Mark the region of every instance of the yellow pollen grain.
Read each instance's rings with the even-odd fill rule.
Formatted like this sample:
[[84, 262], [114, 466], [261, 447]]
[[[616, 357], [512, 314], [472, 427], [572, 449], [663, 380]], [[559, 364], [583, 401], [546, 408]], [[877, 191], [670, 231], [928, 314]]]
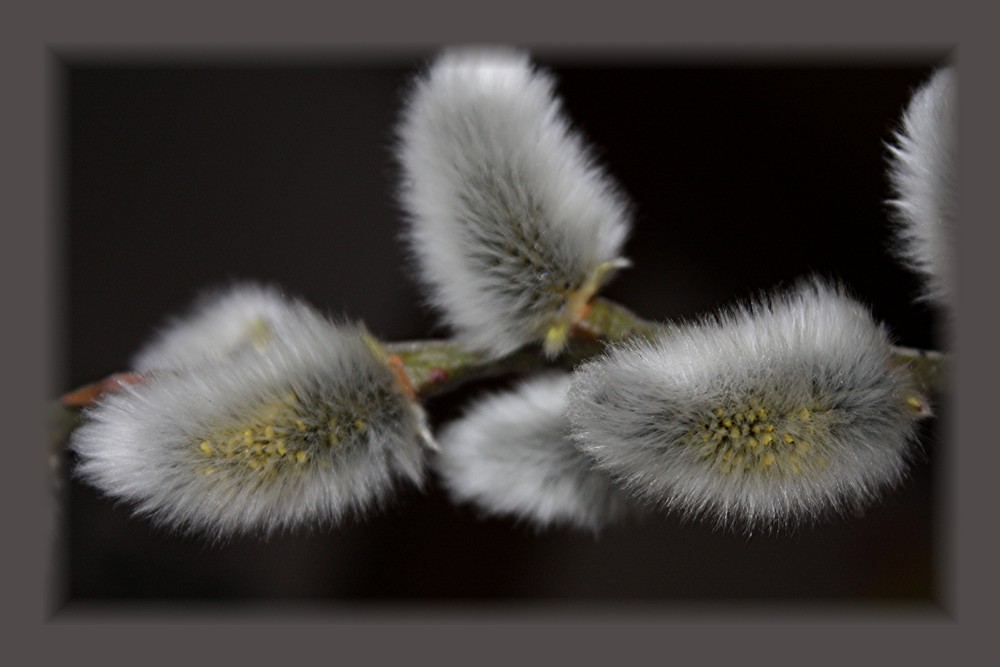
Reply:
[[761, 419], [765, 419], [767, 416], [767, 411], [762, 407], [757, 410], [757, 414]]
[[760, 439], [763, 445], [767, 445], [774, 441], [773, 435], [769, 433], [765, 433]]
[[276, 443], [276, 450], [279, 455], [284, 456], [287, 452], [285, 441], [283, 439], [279, 439]]
[[790, 435], [786, 434], [783, 438], [784, 442], [788, 444], [790, 444], [794, 442], [794, 438]]
[[305, 463], [308, 457], [305, 451], [300, 450], [296, 452], [295, 457], [298, 463]]
[[774, 454], [769, 451], [763, 458], [762, 462], [765, 466], [769, 467], [774, 465], [776, 461], [776, 458]]
[[200, 445], [199, 449], [207, 455], [211, 455], [214, 451], [212, 445], [207, 441], [203, 441]]
[[772, 432], [776, 429], [775, 428], [773, 424], [767, 424], [764, 429], [768, 432]]

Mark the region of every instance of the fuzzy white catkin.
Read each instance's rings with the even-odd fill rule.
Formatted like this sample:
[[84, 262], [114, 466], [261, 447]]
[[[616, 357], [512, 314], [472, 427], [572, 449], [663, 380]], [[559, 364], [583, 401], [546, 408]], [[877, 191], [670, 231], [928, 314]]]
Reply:
[[238, 533], [266, 534], [302, 525], [325, 525], [383, 502], [400, 481], [422, 484], [424, 464], [420, 435], [424, 429], [423, 413], [401, 390], [394, 375], [370, 347], [360, 327], [334, 324], [315, 314], [302, 313], [262, 348], [246, 347], [228, 358], [206, 361], [191, 369], [150, 372], [145, 381], [108, 396], [86, 412], [84, 424], [74, 432], [70, 445], [79, 457], [78, 475], [108, 495], [133, 504], [137, 512], [178, 530], [202, 532], [219, 539]]
[[703, 515], [724, 526], [774, 528], [814, 519], [829, 511], [857, 510], [903, 477], [914, 433], [915, 413], [906, 405], [912, 391], [908, 374], [891, 366], [891, 346], [884, 328], [875, 323], [865, 308], [834, 287], [812, 282], [692, 325], [680, 326], [654, 340], [624, 344], [582, 367], [574, 376], [569, 412], [577, 445], [639, 496], [684, 515]]
[[625, 515], [628, 503], [624, 494], [612, 484], [612, 479], [578, 451], [569, 439], [569, 423], [565, 413], [569, 375], [554, 374], [531, 379], [513, 391], [492, 396], [475, 403], [463, 417], [449, 425], [439, 437], [441, 448], [434, 465], [455, 502], [471, 502], [488, 515], [515, 516], [538, 528], [556, 525], [566, 525], [595, 531]]
[[953, 255], [958, 213], [957, 136], [957, 76], [954, 68], [948, 67], [938, 71], [914, 94], [903, 115], [902, 125], [891, 148], [889, 171], [894, 197], [890, 202], [895, 209], [897, 253], [909, 267], [925, 277], [924, 298], [943, 306], [951, 305], [955, 297]]
[[226, 288], [209, 291], [199, 298], [189, 312], [173, 320], [134, 356], [132, 368], [140, 372], [191, 367], [210, 360], [220, 360], [250, 346], [263, 347], [276, 332], [295, 326], [304, 319], [320, 317], [307, 304], [285, 297], [278, 288], [250, 283], [238, 283]]
[[445, 320], [468, 344], [499, 356], [524, 345], [545, 341], [547, 353], [556, 354], [565, 341], [566, 331], [582, 316], [586, 300], [626, 261], [619, 256], [630, 227], [628, 205], [608, 176], [595, 163], [579, 135], [572, 130], [555, 94], [553, 77], [533, 67], [526, 55], [511, 50], [463, 50], [445, 52], [415, 84], [407, 101], [399, 128], [398, 156], [404, 173], [399, 197], [408, 217], [408, 240], [422, 279]]

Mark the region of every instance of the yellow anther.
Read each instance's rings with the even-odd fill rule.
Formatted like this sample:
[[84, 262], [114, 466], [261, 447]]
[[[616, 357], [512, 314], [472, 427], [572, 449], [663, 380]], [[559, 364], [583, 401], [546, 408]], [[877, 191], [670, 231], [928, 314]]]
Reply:
[[733, 423], [732, 419], [728, 418], [723, 419], [722, 422], [723, 426], [727, 428], [733, 427]]
[[747, 441], [748, 445], [752, 448], [757, 448], [760, 444], [760, 443], [756, 438], [752, 437], [750, 437]]
[[784, 442], [788, 444], [790, 444], [794, 442], [794, 438], [790, 435], [786, 434], [783, 438]]
[[765, 419], [767, 416], [767, 411], [762, 407], [757, 410], [757, 414], [761, 419]]
[[256, 470], [260, 468], [261, 467], [261, 463], [257, 460], [252, 458], [249, 462], [249, 466], [251, 469]]
[[307, 431], [306, 430], [306, 424], [300, 419], [295, 419], [294, 422], [295, 424], [297, 429], [301, 432]]
[[337, 435], [334, 431], [330, 431], [328, 436], [328, 440], [330, 445], [335, 445], [339, 443], [339, 439]]
[[734, 454], [732, 450], [727, 449], [722, 455], [722, 457], [721, 457], [723, 461], [729, 461], [733, 458]]
[[276, 443], [276, 450], [279, 456], [284, 456], [287, 452], [286, 445], [284, 439], [279, 439]]
[[258, 443], [253, 448], [253, 453], [258, 456], [263, 455], [264, 451], [264, 449], [262, 445]]
[[275, 435], [275, 431], [273, 425], [268, 424], [265, 428], [264, 433], [265, 437], [269, 440], [273, 439]]
[[740, 430], [738, 428], [734, 427], [729, 431], [729, 437], [733, 439], [735, 439], [739, 438], [740, 434]]
[[336, 429], [338, 426], [338, 420], [335, 418], [331, 418], [329, 421], [329, 427], [332, 429]]
[[906, 400], [907, 406], [914, 412], [921, 414], [928, 412], [928, 408], [922, 400], [915, 396], [908, 396]]
[[270, 327], [264, 318], [258, 316], [251, 324], [249, 328], [248, 336], [252, 344], [257, 350], [261, 350], [266, 346], [269, 341], [271, 336]]
[[251, 429], [246, 429], [243, 434], [243, 440], [245, 444], [252, 444], [254, 440], [253, 433]]
[[715, 416], [721, 418], [725, 413], [724, 409], [720, 408], [716, 408], [714, 411]]
[[758, 424], [755, 424], [751, 429], [753, 433], [759, 433], [762, 431], [762, 427]]
[[775, 465], [776, 459], [773, 453], [768, 452], [764, 457], [762, 461], [765, 466], [769, 467]]
[[765, 433], [760, 439], [761, 443], [765, 445], [769, 445], [774, 440], [773, 435], [769, 433]]
[[775, 428], [773, 424], [767, 424], [764, 429], [768, 432], [774, 432]]
[[569, 331], [566, 323], [561, 322], [549, 328], [545, 335], [544, 348], [545, 353], [550, 357], [554, 356], [562, 350], [567, 340]]
[[296, 452], [295, 457], [298, 463], [305, 463], [308, 457], [305, 451], [300, 450]]
[[802, 408], [799, 413], [799, 418], [803, 421], [809, 421], [811, 412], [806, 408]]
[[213, 454], [213, 448], [208, 441], [203, 441], [198, 448], [207, 455]]
[[360, 430], [364, 430], [366, 426], [366, 422], [365, 421], [361, 419], [357, 419], [354, 423], [356, 429]]

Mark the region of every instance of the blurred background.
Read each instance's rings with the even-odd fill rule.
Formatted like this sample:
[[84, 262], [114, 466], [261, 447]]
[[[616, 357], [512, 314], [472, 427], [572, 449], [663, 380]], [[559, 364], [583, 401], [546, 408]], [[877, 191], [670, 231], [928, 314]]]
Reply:
[[[63, 209], [57, 242], [61, 260], [56, 296], [63, 323], [61, 392], [127, 368], [132, 355], [168, 317], [183, 311], [202, 290], [242, 278], [277, 284], [332, 314], [362, 320], [381, 339], [396, 340], [447, 336], [423, 304], [399, 239], [402, 217], [395, 201], [394, 125], [408, 84], [433, 53], [403, 51], [372, 56], [115, 59], [78, 56], [64, 60], [60, 70]], [[619, 275], [604, 293], [650, 319], [693, 318], [812, 273], [839, 278], [884, 321], [903, 345], [941, 348], [940, 315], [912, 302], [920, 283], [888, 256], [886, 144], [911, 93], [947, 55], [936, 52], [828, 56], [680, 57], [652, 54], [541, 52], [535, 60], [554, 71], [568, 113], [635, 204], [635, 230], [626, 250], [635, 267]], [[933, 603], [940, 590], [943, 490], [938, 482], [947, 405], [937, 406], [941, 419], [927, 425], [909, 479], [862, 515], [834, 519], [787, 534], [736, 535], [657, 514], [607, 529], [597, 537], [563, 528], [538, 533], [514, 520], [484, 519], [471, 507], [452, 505], [433, 476], [423, 491], [406, 489], [386, 511], [332, 530], [298, 532], [263, 542], [248, 537], [217, 546], [159, 528], [66, 476], [60, 587], [67, 602], [215, 602], [240, 599], [392, 604], [580, 602], [662, 605], [693, 602], [750, 601]], [[428, 404], [436, 425], [455, 417], [478, 395], [509, 385], [511, 378], [479, 383]]]

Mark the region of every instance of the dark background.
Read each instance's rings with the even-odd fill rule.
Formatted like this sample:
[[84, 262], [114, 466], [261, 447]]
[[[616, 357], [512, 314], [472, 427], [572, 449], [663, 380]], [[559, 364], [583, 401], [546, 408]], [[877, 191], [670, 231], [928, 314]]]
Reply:
[[[401, 217], [394, 199], [393, 127], [407, 83], [428, 52], [371, 57], [179, 61], [70, 59], [60, 73], [65, 114], [57, 120], [65, 147], [62, 231], [63, 387], [68, 389], [126, 368], [131, 356], [167, 317], [184, 309], [201, 290], [242, 277], [276, 283], [332, 313], [362, 319], [377, 336], [393, 340], [445, 335], [421, 301], [398, 239]], [[650, 318], [692, 317], [814, 272], [842, 279], [907, 346], [940, 347], [935, 313], [911, 302], [920, 282], [887, 256], [885, 145], [911, 92], [944, 58], [944, 53], [873, 54], [869, 57], [692, 59], [540, 52], [536, 59], [555, 71], [568, 114], [597, 146], [600, 157], [636, 204], [635, 228], [625, 253], [635, 262], [605, 292]], [[642, 602], [749, 600], [929, 602], [938, 597], [944, 527], [937, 520], [946, 491], [936, 482], [943, 454], [937, 422], [928, 426], [909, 479], [861, 517], [840, 518], [782, 535], [736, 535], [658, 515], [605, 530], [598, 538], [564, 529], [536, 532], [513, 521], [479, 518], [473, 508], [452, 506], [432, 477], [424, 493], [406, 490], [387, 511], [330, 531], [294, 533], [265, 543], [250, 538], [215, 546], [159, 528], [70, 479], [66, 485], [64, 596], [71, 602], [315, 599], [339, 602], [553, 601]], [[437, 423], [455, 416], [478, 392], [504, 385], [501, 380], [430, 402]]]

